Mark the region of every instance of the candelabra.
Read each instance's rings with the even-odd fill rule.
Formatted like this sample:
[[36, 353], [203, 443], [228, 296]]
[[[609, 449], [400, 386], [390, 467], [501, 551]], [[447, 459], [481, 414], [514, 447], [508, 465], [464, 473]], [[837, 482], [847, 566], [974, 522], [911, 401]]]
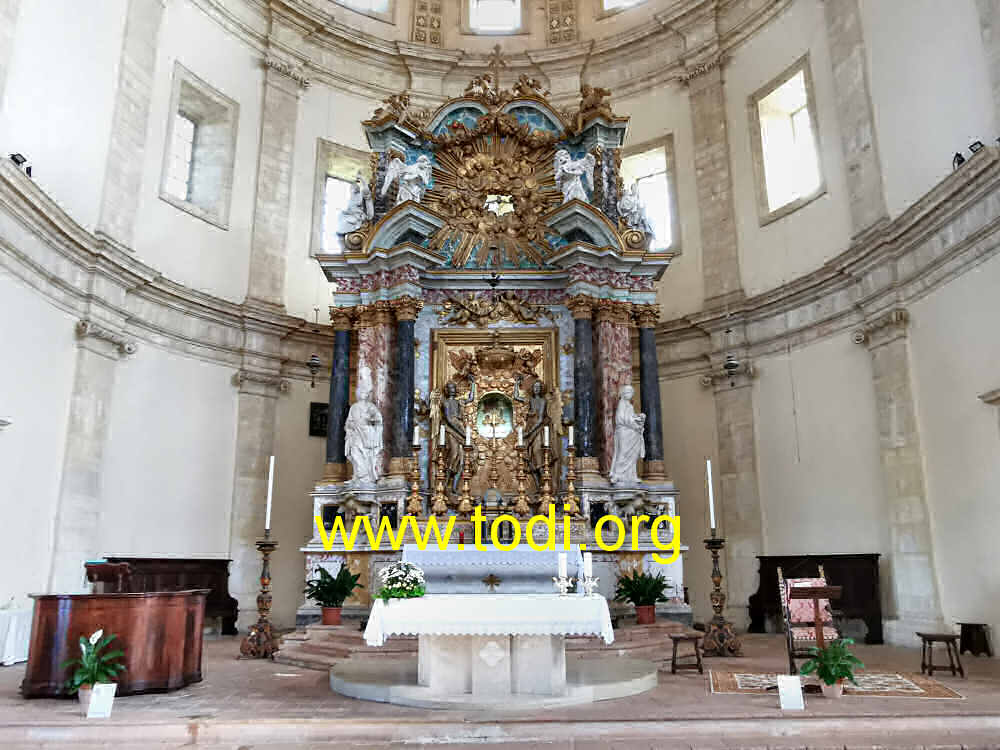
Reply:
[[472, 497], [470, 493], [471, 474], [471, 468], [473, 452], [473, 446], [469, 443], [464, 444], [464, 456], [462, 476], [461, 491], [457, 511], [460, 516], [466, 516], [470, 515], [473, 509], [472, 502]]
[[248, 658], [273, 658], [273, 654], [278, 651], [278, 640], [271, 631], [270, 614], [272, 598], [270, 591], [271, 577], [269, 566], [269, 559], [272, 552], [278, 547], [278, 543], [270, 539], [270, 530], [266, 528], [264, 538], [257, 541], [256, 546], [262, 557], [262, 569], [260, 577], [261, 590], [257, 597], [258, 617], [257, 623], [251, 626], [240, 646], [241, 657]]
[[435, 491], [431, 499], [430, 515], [446, 515], [448, 511], [448, 497], [445, 490], [447, 479], [447, 474], [445, 466], [445, 453], [444, 446], [439, 446], [436, 455], [437, 471], [436, 478]]
[[543, 448], [543, 466], [542, 466], [540, 494], [538, 498], [539, 512], [542, 513], [546, 512], [550, 504], [556, 503], [556, 498], [552, 496], [551, 457], [551, 448], [545, 445]]
[[707, 656], [742, 656], [741, 642], [737, 636], [731, 623], [726, 622], [722, 614], [727, 596], [721, 590], [722, 575], [719, 566], [720, 551], [725, 547], [725, 538], [717, 537], [715, 528], [711, 528], [711, 537], [704, 540], [704, 544], [711, 554], [713, 564], [711, 578], [714, 587], [710, 595], [710, 601], [715, 614], [708, 626], [703, 641], [703, 654]]
[[525, 459], [526, 448], [523, 444], [516, 447], [518, 458], [517, 481], [517, 494], [515, 498], [515, 503], [513, 507], [513, 512], [519, 517], [525, 517], [531, 514], [531, 510], [526, 493], [526, 482]]
[[411, 488], [406, 509], [407, 514], [415, 516], [419, 516], [422, 512], [422, 499], [420, 491], [419, 452], [415, 447], [411, 461]]
[[585, 576], [582, 582], [582, 586], [587, 597], [588, 596], [594, 596], [598, 586], [599, 578], [595, 577]]
[[576, 449], [574, 445], [569, 445], [567, 449], [567, 472], [566, 479], [567, 483], [564, 504], [570, 506], [565, 510], [570, 515], [576, 517], [580, 516], [579, 499], [575, 492], [575, 482], [576, 478], [575, 465], [575, 455]]
[[572, 588], [574, 579], [570, 577], [562, 576], [553, 577], [554, 586], [559, 590], [560, 596], [566, 596], [570, 588]]

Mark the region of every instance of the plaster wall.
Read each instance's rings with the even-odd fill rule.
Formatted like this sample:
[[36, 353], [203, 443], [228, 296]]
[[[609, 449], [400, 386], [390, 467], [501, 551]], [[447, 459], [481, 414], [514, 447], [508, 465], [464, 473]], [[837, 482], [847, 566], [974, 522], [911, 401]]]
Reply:
[[[27, 605], [26, 594], [46, 591], [52, 556], [53, 522], [59, 493], [60, 473], [65, 449], [67, 421], [76, 359], [75, 318], [53, 306], [39, 293], [0, 269], [0, 330], [0, 346], [6, 366], [0, 368], [0, 416], [10, 420], [12, 424], [0, 430], [0, 477], [4, 478], [0, 496], [0, 516], [3, 520], [6, 542], [0, 549], [0, 570], [7, 571], [0, 579], [0, 605], [14, 597], [20, 605]], [[30, 321], [30, 325], [13, 325], [14, 320]]]
[[[732, 166], [734, 205], [738, 235], [741, 277], [744, 291], [750, 296], [769, 290], [815, 269], [847, 247], [850, 239], [851, 224], [834, 96], [824, 11], [820, 0], [798, 0], [736, 51], [725, 69], [725, 94]], [[751, 148], [748, 101], [753, 94], [785, 71], [808, 52], [813, 80], [820, 156], [826, 184], [826, 193], [786, 216], [761, 227], [756, 194], [754, 159]]]
[[109, 137], [126, 13], [127, 0], [117, 0], [83, 5], [75, 0], [50, 0], [21, 3], [0, 113], [0, 142], [4, 158], [14, 151], [25, 155], [33, 167], [33, 179], [79, 223], [92, 230], [97, 222], [109, 144]]
[[631, 115], [625, 150], [646, 144], [653, 148], [672, 133], [674, 143], [675, 167], [671, 188], [676, 190], [678, 206], [678, 225], [673, 231], [680, 234], [680, 255], [674, 259], [661, 280], [658, 290], [658, 301], [661, 306], [661, 319], [667, 320], [701, 310], [704, 298], [702, 276], [701, 239], [695, 178], [693, 138], [689, 101], [685, 92], [676, 85], [651, 90], [641, 96], [614, 101], [614, 110]]
[[855, 345], [847, 333], [840, 333], [816, 343], [756, 361], [758, 375], [754, 383], [754, 412], [761, 501], [764, 513], [764, 554], [887, 553], [889, 548], [886, 502], [881, 474], [875, 399], [869, 354], [866, 348]]
[[982, 42], [978, 13], [973, 0], [955, 0], [945, 3], [934, 0], [909, 0], [902, 15], [898, 4], [879, 0], [861, 0], [860, 7], [869, 61], [873, 106], [888, 210], [891, 218], [900, 214], [950, 172], [953, 153], [961, 150], [968, 159], [968, 145], [975, 140], [992, 143], [1000, 132], [995, 116], [986, 55]]
[[231, 384], [233, 369], [164, 351], [143, 343], [135, 355], [118, 361], [105, 456], [99, 546], [102, 554], [171, 555], [191, 556], [222, 555], [228, 552], [230, 503], [234, 471], [236, 419], [236, 388]]
[[982, 402], [977, 396], [1000, 386], [996, 365], [1000, 358], [1000, 343], [995, 334], [995, 322], [1000, 312], [996, 291], [1000, 286], [1000, 257], [994, 257], [911, 306], [911, 356], [917, 416], [924, 452], [935, 566], [945, 620], [989, 623], [995, 633], [1000, 626], [1000, 571], [996, 563], [997, 531], [1000, 527], [1000, 506], [997, 501], [1000, 484], [1000, 409]]
[[[263, 88], [262, 56], [212, 21], [188, 0], [168, 3], [162, 20], [143, 173], [142, 191], [135, 231], [135, 250], [139, 258], [160, 270], [165, 276], [196, 289], [234, 301], [242, 301], [247, 292], [250, 244], [255, 193]], [[159, 197], [168, 122], [175, 61], [239, 104], [239, 115], [228, 229], [224, 229], [177, 208]]]

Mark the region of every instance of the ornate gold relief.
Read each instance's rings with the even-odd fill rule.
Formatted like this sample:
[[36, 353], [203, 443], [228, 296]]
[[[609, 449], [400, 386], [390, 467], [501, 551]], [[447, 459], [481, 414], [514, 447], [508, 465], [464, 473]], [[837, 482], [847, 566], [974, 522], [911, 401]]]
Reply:
[[522, 300], [514, 291], [507, 291], [488, 298], [469, 292], [465, 298], [451, 297], [443, 303], [438, 315], [441, 323], [447, 325], [466, 325], [470, 324], [481, 327], [504, 320], [522, 323], [538, 323], [543, 316], [551, 318], [551, 313], [545, 305], [535, 304]]

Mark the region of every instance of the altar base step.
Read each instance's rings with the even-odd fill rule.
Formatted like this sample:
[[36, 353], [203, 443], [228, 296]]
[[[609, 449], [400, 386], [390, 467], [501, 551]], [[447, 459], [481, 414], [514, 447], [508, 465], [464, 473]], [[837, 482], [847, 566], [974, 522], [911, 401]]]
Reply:
[[473, 694], [440, 695], [417, 683], [417, 660], [414, 656], [392, 660], [347, 660], [330, 669], [331, 690], [340, 694], [359, 699], [429, 709], [461, 708], [483, 710], [539, 709], [588, 703], [639, 694], [657, 686], [657, 665], [649, 661], [607, 655], [586, 659], [566, 654], [566, 694], [559, 696], [524, 694], [505, 695], [501, 700], [484, 698]]
[[[317, 624], [284, 636], [280, 650], [275, 656], [275, 662], [311, 669], [325, 670], [346, 660], [383, 661], [415, 657], [417, 650], [417, 639], [413, 637], [391, 637], [380, 649], [365, 645], [362, 632], [355, 626], [325, 626]], [[651, 625], [615, 628], [615, 640], [611, 645], [596, 637], [567, 637], [566, 642], [567, 653], [582, 658], [598, 658], [614, 656], [648, 660], [660, 665], [669, 663], [672, 645], [669, 634], [686, 631], [686, 624], [674, 621], [659, 621]]]

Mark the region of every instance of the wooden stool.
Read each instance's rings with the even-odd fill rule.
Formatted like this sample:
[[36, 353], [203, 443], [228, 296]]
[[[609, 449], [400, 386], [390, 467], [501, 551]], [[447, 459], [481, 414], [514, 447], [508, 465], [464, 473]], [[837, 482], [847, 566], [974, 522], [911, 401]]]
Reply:
[[993, 651], [988, 638], [985, 624], [973, 623], [958, 623], [960, 627], [960, 642], [959, 653], [965, 653], [967, 650], [975, 656], [985, 653], [988, 657], [993, 657]]
[[[702, 634], [698, 633], [671, 633], [670, 637], [673, 643], [672, 657], [671, 662], [671, 673], [676, 674], [678, 670], [695, 669], [701, 674], [703, 674], [703, 667], [700, 646], [700, 642], [702, 638]], [[680, 642], [689, 642], [693, 644], [695, 662], [686, 662], [678, 663], [678, 646]], [[682, 655], [681, 658], [690, 659], [692, 655]]]
[[933, 645], [936, 641], [945, 643], [952, 675], [958, 674], [965, 678], [964, 670], [961, 664], [957, 644], [959, 636], [952, 633], [926, 633], [916, 632], [922, 641], [921, 673], [925, 673], [932, 677], [935, 669], [944, 669], [943, 665], [936, 667], [933, 662]]

